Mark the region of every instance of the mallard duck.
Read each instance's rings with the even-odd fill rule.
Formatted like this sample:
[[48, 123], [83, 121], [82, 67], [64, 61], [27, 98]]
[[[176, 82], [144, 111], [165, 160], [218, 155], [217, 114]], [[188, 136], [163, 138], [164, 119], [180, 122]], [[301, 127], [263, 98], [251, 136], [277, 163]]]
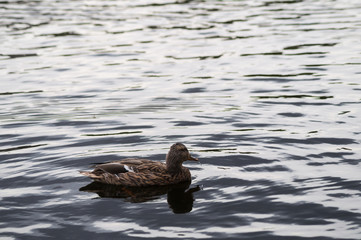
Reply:
[[129, 158], [117, 161], [114, 161], [102, 164], [95, 165], [94, 170], [90, 172], [86, 171], [80, 171], [81, 174], [89, 177], [95, 181], [109, 184], [135, 187], [154, 186], [161, 186], [180, 183], [182, 182], [191, 181], [191, 175], [189, 169], [182, 166], [182, 162], [189, 160], [194, 161], [198, 161], [198, 159], [191, 156], [185, 145], [181, 143], [176, 143], [171, 146], [166, 158], [166, 164], [160, 162], [143, 159]]

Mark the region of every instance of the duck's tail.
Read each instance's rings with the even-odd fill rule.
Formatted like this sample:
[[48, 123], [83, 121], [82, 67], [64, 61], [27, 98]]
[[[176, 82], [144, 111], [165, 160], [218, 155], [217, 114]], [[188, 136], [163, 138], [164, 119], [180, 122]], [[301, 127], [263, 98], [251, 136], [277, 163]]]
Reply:
[[93, 179], [98, 179], [102, 177], [98, 175], [97, 175], [92, 172], [84, 171], [79, 171], [79, 173], [85, 176], [89, 177]]

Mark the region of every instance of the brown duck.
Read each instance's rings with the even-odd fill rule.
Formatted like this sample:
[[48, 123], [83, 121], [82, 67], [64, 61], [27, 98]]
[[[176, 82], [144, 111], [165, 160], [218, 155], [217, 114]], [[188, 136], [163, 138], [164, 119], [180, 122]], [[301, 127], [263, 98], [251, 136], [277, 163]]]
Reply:
[[189, 169], [182, 166], [182, 163], [187, 160], [198, 161], [198, 159], [191, 156], [186, 146], [181, 143], [176, 143], [171, 146], [166, 158], [166, 163], [164, 163], [143, 159], [130, 158], [118, 161], [114, 161], [107, 163], [96, 165], [93, 171], [89, 172], [85, 171], [80, 171], [81, 174], [90, 177], [95, 181], [108, 184], [128, 186], [136, 187], [169, 185], [189, 181], [191, 181], [191, 175]]

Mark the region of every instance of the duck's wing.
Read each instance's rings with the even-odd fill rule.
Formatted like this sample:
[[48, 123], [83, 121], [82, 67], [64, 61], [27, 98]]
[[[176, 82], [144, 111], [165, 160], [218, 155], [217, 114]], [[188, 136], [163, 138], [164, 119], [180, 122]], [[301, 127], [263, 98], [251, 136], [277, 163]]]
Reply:
[[134, 187], [155, 186], [168, 185], [173, 183], [172, 180], [173, 180], [172, 176], [165, 172], [150, 172], [152, 171], [135, 172], [131, 171], [123, 173], [110, 173], [105, 171], [100, 168], [95, 168], [92, 172], [80, 171], [81, 174], [91, 178], [96, 181], [108, 184], [128, 186]]
[[115, 170], [111, 172], [115, 174], [119, 173], [134, 172], [140, 173], [143, 172], [164, 172], [166, 169], [166, 165], [162, 163], [157, 161], [153, 161], [146, 159], [131, 158], [127, 158], [119, 161], [115, 161], [105, 164], [98, 165], [95, 167], [100, 168], [101, 168], [106, 171], [108, 171], [107, 169], [113, 169]]
[[166, 185], [170, 183], [171, 176], [167, 173], [165, 164], [145, 159], [122, 159], [124, 160], [117, 161], [101, 164], [96, 165], [92, 172], [81, 171], [80, 173], [93, 179], [93, 180], [109, 184], [112, 184], [128, 186], [141, 186], [162, 185]]
[[155, 166], [162, 167], [163, 164], [159, 162], [155, 162], [150, 160], [145, 159], [133, 158], [126, 158], [126, 159], [108, 162], [94, 165], [94, 171], [100, 169], [106, 172], [114, 174], [124, 173], [134, 171], [138, 172], [143, 170], [148, 166]]
[[[104, 174], [102, 173], [119, 174], [131, 172], [141, 173], [146, 172], [162, 172], [166, 171], [166, 167], [164, 163], [149, 160], [145, 159], [131, 158], [115, 161], [95, 165], [93, 170], [92, 173], [99, 175]], [[84, 171], [80, 172], [84, 175]]]
[[103, 170], [101, 171], [107, 172], [113, 174], [125, 173], [129, 171], [125, 165], [118, 163], [106, 163], [102, 164], [96, 165], [93, 171], [93, 172], [96, 171]]

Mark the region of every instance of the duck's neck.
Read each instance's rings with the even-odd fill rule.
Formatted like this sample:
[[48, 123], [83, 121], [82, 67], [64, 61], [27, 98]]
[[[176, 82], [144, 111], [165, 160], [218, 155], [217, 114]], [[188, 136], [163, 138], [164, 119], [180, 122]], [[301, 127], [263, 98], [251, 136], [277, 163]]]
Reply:
[[167, 163], [167, 171], [173, 175], [177, 174], [177, 173], [181, 172], [182, 166], [180, 165], [168, 165]]
[[166, 161], [166, 165], [167, 171], [173, 175], [178, 173], [182, 171], [182, 162], [178, 161], [175, 159], [171, 159], [167, 158]]

